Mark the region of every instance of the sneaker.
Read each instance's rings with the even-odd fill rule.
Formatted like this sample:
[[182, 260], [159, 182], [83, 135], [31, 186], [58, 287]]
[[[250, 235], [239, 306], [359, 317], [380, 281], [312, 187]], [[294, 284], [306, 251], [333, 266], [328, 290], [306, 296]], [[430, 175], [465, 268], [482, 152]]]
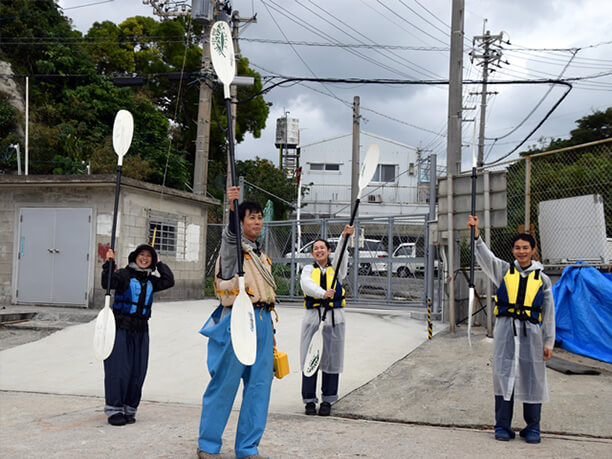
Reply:
[[520, 436], [524, 438], [527, 443], [532, 443], [536, 444], [541, 442], [540, 432], [537, 430], [533, 429], [527, 430], [523, 429], [520, 433]]
[[331, 412], [331, 404], [328, 402], [322, 402], [319, 408], [319, 413], [317, 413], [321, 416], [329, 416]]
[[126, 424], [127, 422], [125, 417], [123, 413], [117, 413], [113, 415], [111, 415], [108, 419], [108, 423], [114, 426], [122, 426]]
[[305, 414], [308, 415], [315, 415], [317, 414], [316, 407], [315, 403], [311, 402], [307, 402], [305, 406]]
[[495, 430], [495, 439], [499, 441], [508, 441], [514, 438], [515, 436], [514, 432], [509, 431], [503, 427], [496, 427]]
[[219, 456], [218, 454], [214, 454], [205, 452], [201, 450], [198, 447], [197, 452], [197, 454], [199, 459], [207, 459], [218, 458]]
[[136, 422], [136, 420], [134, 416], [132, 415], [125, 415], [126, 423], [127, 424], [132, 424]]

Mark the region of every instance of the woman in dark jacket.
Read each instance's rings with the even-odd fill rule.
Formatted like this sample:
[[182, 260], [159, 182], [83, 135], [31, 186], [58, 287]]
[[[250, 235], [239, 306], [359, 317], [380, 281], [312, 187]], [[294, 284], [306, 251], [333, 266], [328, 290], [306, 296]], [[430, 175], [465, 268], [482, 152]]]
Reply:
[[[155, 248], [146, 244], [141, 244], [128, 257], [128, 264], [125, 268], [114, 271], [111, 277], [111, 289], [115, 290], [113, 309], [116, 325], [116, 335], [112, 354], [104, 361], [105, 377], [105, 413], [110, 424], [119, 426], [135, 422], [135, 414], [140, 401], [148, 364], [149, 342], [148, 326], [153, 300], [153, 293], [170, 288], [174, 285], [174, 276], [169, 267], [158, 260]], [[109, 249], [102, 273], [102, 287], [107, 288], [110, 260], [115, 258], [115, 253]]]

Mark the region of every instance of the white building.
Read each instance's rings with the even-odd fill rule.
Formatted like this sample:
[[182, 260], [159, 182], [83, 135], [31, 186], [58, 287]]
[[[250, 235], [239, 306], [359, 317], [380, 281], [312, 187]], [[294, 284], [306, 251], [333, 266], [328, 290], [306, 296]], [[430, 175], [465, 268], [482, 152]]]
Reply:
[[[417, 148], [365, 132], [360, 132], [360, 165], [372, 143], [380, 147], [380, 160], [373, 179], [362, 194], [359, 210], [360, 216], [382, 216], [423, 214], [428, 212], [427, 193], [422, 193], [429, 188], [428, 183], [419, 183], [420, 170]], [[301, 212], [303, 217], [350, 216], [351, 208], [352, 133], [341, 135], [300, 147], [300, 163], [302, 167], [301, 182], [310, 189], [301, 201], [304, 205]]]

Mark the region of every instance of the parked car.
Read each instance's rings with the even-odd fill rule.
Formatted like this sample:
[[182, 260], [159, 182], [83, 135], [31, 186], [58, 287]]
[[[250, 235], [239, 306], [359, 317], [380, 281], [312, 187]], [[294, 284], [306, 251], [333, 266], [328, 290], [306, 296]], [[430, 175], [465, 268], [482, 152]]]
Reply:
[[[386, 258], [388, 255], [387, 251], [379, 250], [381, 241], [374, 239], [362, 239], [363, 246], [359, 250], [359, 256], [360, 260], [359, 267], [359, 274], [366, 275], [372, 273], [372, 266], [376, 264], [366, 259], [375, 258]], [[298, 269], [301, 270], [306, 265], [313, 262], [311, 253], [313, 241], [311, 241], [298, 250], [294, 255]], [[351, 268], [354, 251], [350, 239], [347, 246], [347, 252], [350, 257], [349, 262], [349, 269]], [[328, 241], [332, 250], [332, 254], [335, 250], [340, 238], [330, 238]], [[283, 256], [289, 263], [293, 255], [290, 251]], [[361, 261], [363, 259], [366, 261]]]
[[[425, 269], [423, 257], [417, 260], [416, 249], [416, 243], [412, 242], [402, 243], [394, 250], [392, 257], [392, 273], [400, 277], [407, 277], [414, 274], [424, 274]], [[387, 271], [389, 260], [387, 259], [375, 264], [372, 269], [376, 272], [382, 273]], [[438, 266], [437, 260], [434, 260], [434, 272], [437, 272]]]

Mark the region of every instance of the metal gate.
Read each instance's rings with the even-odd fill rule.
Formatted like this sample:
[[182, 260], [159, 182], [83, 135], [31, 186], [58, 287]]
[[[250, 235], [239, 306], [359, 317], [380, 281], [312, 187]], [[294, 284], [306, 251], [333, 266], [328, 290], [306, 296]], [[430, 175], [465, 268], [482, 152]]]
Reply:
[[92, 225], [92, 209], [86, 208], [21, 208], [19, 218], [17, 261], [17, 286], [15, 294], [17, 303], [34, 303], [80, 305], [87, 305], [88, 300], [87, 296], [90, 267], [90, 244]]

